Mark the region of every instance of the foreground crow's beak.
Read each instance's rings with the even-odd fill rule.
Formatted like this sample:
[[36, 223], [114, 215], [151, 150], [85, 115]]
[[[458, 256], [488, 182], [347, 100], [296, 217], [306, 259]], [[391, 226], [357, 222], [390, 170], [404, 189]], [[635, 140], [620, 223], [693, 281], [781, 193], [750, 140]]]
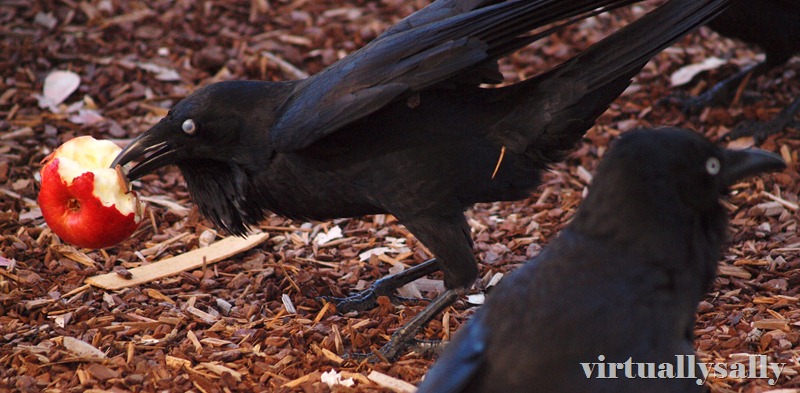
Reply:
[[176, 163], [177, 159], [183, 155], [183, 149], [176, 146], [167, 141], [163, 134], [165, 134], [164, 120], [146, 132], [135, 139], [124, 149], [119, 154], [111, 164], [112, 168], [118, 165], [124, 165], [132, 161], [141, 159], [138, 164], [129, 170], [126, 174], [129, 180], [135, 180], [162, 167]]
[[747, 149], [745, 150], [725, 150], [725, 163], [721, 169], [720, 178], [725, 186], [729, 187], [739, 180], [762, 173], [781, 170], [786, 168], [786, 164], [780, 156], [771, 152], [758, 149]]

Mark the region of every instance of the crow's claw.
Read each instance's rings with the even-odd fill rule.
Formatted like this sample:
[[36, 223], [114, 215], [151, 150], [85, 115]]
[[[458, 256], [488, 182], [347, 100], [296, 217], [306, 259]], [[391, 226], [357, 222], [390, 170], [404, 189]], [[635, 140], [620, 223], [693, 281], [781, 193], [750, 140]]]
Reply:
[[381, 296], [387, 296], [393, 304], [411, 303], [416, 304], [420, 299], [415, 299], [402, 297], [395, 294], [396, 289], [417, 279], [437, 271], [440, 269], [439, 265], [436, 259], [432, 259], [417, 265], [403, 271], [380, 279], [374, 282], [369, 288], [365, 290], [345, 298], [329, 297], [322, 297], [322, 298], [335, 304], [338, 313], [343, 314], [353, 311], [363, 311], [378, 307], [377, 299]]
[[420, 299], [404, 297], [394, 294], [394, 289], [382, 287], [377, 282], [369, 288], [347, 297], [342, 298], [329, 296], [322, 296], [318, 298], [333, 303], [336, 307], [337, 313], [344, 314], [354, 311], [364, 311], [369, 310], [378, 306], [377, 300], [380, 296], [384, 296], [388, 297], [392, 304], [398, 305], [401, 304], [416, 304], [421, 300], [427, 299]]
[[755, 144], [759, 145], [765, 141], [770, 136], [781, 132], [788, 127], [793, 127], [800, 124], [800, 122], [794, 120], [794, 116], [800, 111], [800, 98], [796, 98], [790, 105], [785, 108], [774, 118], [768, 121], [749, 121], [740, 123], [731, 131], [720, 138], [720, 141], [731, 141], [743, 137], [752, 136]]

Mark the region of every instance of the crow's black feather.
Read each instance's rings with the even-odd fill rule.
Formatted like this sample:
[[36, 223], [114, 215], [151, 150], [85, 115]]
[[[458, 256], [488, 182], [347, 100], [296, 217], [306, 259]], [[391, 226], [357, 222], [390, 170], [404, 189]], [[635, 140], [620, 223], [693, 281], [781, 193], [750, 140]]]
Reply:
[[496, 392], [700, 392], [696, 379], [627, 378], [624, 370], [616, 370], [617, 379], [601, 379], [595, 366], [594, 378], [587, 378], [581, 363], [611, 362], [669, 363], [676, 367], [676, 356], [694, 355], [691, 337], [697, 304], [714, 279], [720, 248], [726, 235], [726, 212], [718, 200], [737, 179], [785, 166], [779, 156], [761, 151], [732, 151], [719, 148], [692, 131], [676, 129], [638, 130], [622, 135], [603, 158], [586, 197], [571, 223], [536, 257], [505, 278], [489, 295], [486, 304], [461, 328], [425, 378], [417, 393]]

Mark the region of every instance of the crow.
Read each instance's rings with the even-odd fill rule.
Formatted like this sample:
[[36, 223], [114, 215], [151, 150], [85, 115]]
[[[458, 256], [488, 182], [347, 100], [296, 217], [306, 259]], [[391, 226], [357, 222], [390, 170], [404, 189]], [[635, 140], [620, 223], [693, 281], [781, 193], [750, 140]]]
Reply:
[[[678, 368], [676, 356], [694, 355], [691, 337], [697, 304], [714, 279], [721, 246], [726, 237], [727, 213], [718, 200], [732, 184], [745, 177], [786, 167], [779, 156], [758, 149], [733, 151], [720, 148], [693, 131], [675, 128], [640, 129], [622, 134], [603, 158], [586, 197], [572, 220], [542, 252], [503, 279], [489, 295], [485, 304], [460, 329], [421, 383], [418, 393], [497, 392], [557, 392], [692, 392], [701, 390], [695, 379], [640, 379], [636, 363], [670, 363]], [[625, 363], [630, 359], [629, 369], [612, 370], [618, 378], [598, 379], [611, 376], [610, 365], [603, 368], [596, 363]]]
[[499, 2], [440, 0], [406, 19], [362, 48], [307, 79], [283, 82], [229, 81], [204, 86], [175, 105], [166, 117], [126, 146], [111, 166], [142, 159], [126, 173], [131, 180], [171, 163], [181, 170], [190, 193], [203, 216], [232, 234], [243, 235], [270, 211], [290, 218], [319, 220], [384, 213], [393, 214], [436, 258], [376, 282], [369, 290], [336, 302], [339, 313], [375, 306], [377, 295], [393, 296], [394, 288], [425, 275], [443, 269], [446, 290], [393, 336], [380, 353], [392, 360], [426, 322], [458, 298], [461, 291], [473, 283], [478, 271], [464, 210], [475, 203], [524, 199], [540, 182], [540, 172], [566, 155], [650, 58], [711, 18], [723, 8], [727, 0], [673, 0], [555, 68], [527, 80], [500, 88], [484, 88], [480, 82], [501, 82], [497, 59], [581, 17], [633, 2], [629, 0], [532, 0]]
[[[719, 83], [699, 96], [685, 101], [687, 111], [697, 113], [700, 109], [710, 105], [721, 106], [728, 105], [733, 101], [739, 86], [753, 75], [761, 74], [784, 64], [792, 57], [800, 52], [800, 2], [793, 0], [731, 0], [728, 8], [706, 25], [721, 35], [760, 47], [765, 53], [765, 60], [741, 71]], [[800, 98], [796, 98], [791, 104], [772, 120], [764, 123], [758, 122], [747, 122], [739, 124], [725, 139], [734, 139], [744, 136], [754, 136], [757, 142], [763, 141], [767, 136], [781, 131], [792, 123], [794, 116], [800, 109]]]

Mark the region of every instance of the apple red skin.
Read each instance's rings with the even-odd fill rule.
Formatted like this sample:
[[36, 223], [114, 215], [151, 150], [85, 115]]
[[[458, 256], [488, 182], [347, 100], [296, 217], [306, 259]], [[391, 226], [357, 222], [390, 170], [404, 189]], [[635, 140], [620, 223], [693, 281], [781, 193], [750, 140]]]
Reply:
[[59, 159], [55, 158], [42, 168], [41, 172], [42, 184], [38, 198], [38, 202], [45, 220], [51, 230], [63, 240], [76, 246], [88, 248], [103, 248], [115, 245], [127, 238], [138, 228], [140, 222], [136, 222], [134, 212], [124, 216], [113, 206], [104, 206], [97, 197], [93, 196], [94, 176], [93, 172], [86, 172], [74, 179], [70, 186], [58, 173]]

